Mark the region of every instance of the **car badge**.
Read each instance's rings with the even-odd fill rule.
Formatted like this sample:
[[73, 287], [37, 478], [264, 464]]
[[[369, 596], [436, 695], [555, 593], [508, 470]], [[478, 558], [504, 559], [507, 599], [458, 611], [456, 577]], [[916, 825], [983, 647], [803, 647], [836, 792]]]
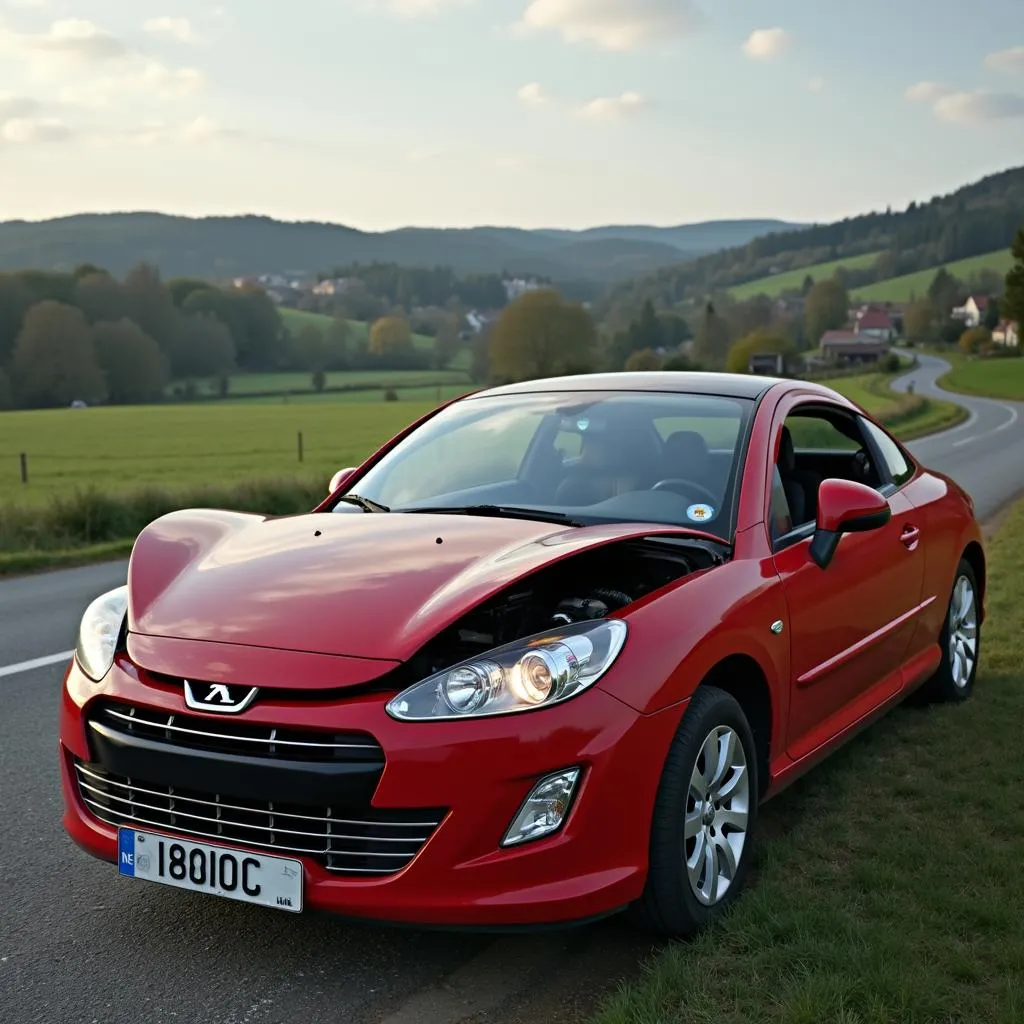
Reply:
[[184, 694], [186, 706], [196, 710], [232, 714], [240, 713], [250, 706], [258, 693], [258, 688], [209, 683], [195, 683], [184, 679]]

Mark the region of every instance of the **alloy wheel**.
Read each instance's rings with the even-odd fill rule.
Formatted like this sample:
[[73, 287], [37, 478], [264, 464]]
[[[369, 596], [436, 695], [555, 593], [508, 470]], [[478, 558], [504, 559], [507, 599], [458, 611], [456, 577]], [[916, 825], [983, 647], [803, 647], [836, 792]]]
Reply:
[[692, 771], [687, 797], [684, 830], [684, 852], [689, 883], [695, 897], [705, 906], [712, 906], [723, 898], [735, 880], [746, 842], [750, 811], [750, 774], [743, 744], [737, 732], [728, 726], [718, 726], [711, 730], [703, 742]]
[[963, 690], [970, 682], [976, 659], [978, 630], [976, 594], [973, 586], [967, 576], [960, 575], [955, 583], [949, 614], [949, 649], [950, 669], [954, 685]]

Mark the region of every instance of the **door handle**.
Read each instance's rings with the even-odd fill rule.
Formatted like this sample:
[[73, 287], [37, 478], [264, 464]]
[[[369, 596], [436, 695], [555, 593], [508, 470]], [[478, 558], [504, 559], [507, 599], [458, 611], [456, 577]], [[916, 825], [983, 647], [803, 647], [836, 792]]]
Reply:
[[914, 550], [917, 546], [920, 539], [920, 529], [914, 526], [909, 525], [904, 527], [900, 539], [903, 544], [910, 550]]

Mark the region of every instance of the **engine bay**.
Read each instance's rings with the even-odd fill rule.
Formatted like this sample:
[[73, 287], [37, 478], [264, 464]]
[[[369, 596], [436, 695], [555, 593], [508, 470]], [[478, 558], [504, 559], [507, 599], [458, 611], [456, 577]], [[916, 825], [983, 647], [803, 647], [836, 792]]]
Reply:
[[419, 679], [504, 644], [562, 625], [603, 618], [672, 583], [724, 561], [726, 547], [674, 538], [647, 538], [614, 544], [565, 559], [521, 580], [465, 615], [422, 648], [407, 667]]

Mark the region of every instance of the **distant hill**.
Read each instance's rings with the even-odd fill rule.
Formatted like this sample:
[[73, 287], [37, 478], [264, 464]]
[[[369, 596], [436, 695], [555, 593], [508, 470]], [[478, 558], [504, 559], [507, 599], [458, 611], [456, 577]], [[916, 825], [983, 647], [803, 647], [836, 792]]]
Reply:
[[985, 255], [1007, 248], [1024, 221], [1024, 166], [993, 174], [946, 195], [910, 204], [906, 210], [870, 213], [829, 224], [767, 234], [753, 241], [613, 284], [602, 302], [600, 311], [628, 319], [649, 298], [659, 307], [672, 307], [689, 300], [698, 302], [715, 293], [735, 289], [747, 298], [763, 279], [766, 291], [778, 292], [766, 283], [780, 275], [798, 289], [806, 273], [843, 263], [848, 286], [854, 289], [958, 261]]
[[21, 269], [70, 270], [83, 263], [96, 264], [120, 275], [142, 260], [155, 264], [167, 276], [225, 277], [258, 273], [313, 274], [344, 264], [382, 262], [410, 266], [448, 266], [458, 272], [527, 273], [562, 281], [581, 280], [613, 282], [747, 242], [772, 231], [787, 231], [798, 225], [776, 220], [720, 221], [672, 227], [600, 227], [579, 231], [482, 227], [466, 229], [407, 228], [376, 233], [328, 223], [284, 222], [261, 216], [190, 218], [145, 212], [131, 213], [85, 214], [38, 222], [0, 221], [0, 271]]

